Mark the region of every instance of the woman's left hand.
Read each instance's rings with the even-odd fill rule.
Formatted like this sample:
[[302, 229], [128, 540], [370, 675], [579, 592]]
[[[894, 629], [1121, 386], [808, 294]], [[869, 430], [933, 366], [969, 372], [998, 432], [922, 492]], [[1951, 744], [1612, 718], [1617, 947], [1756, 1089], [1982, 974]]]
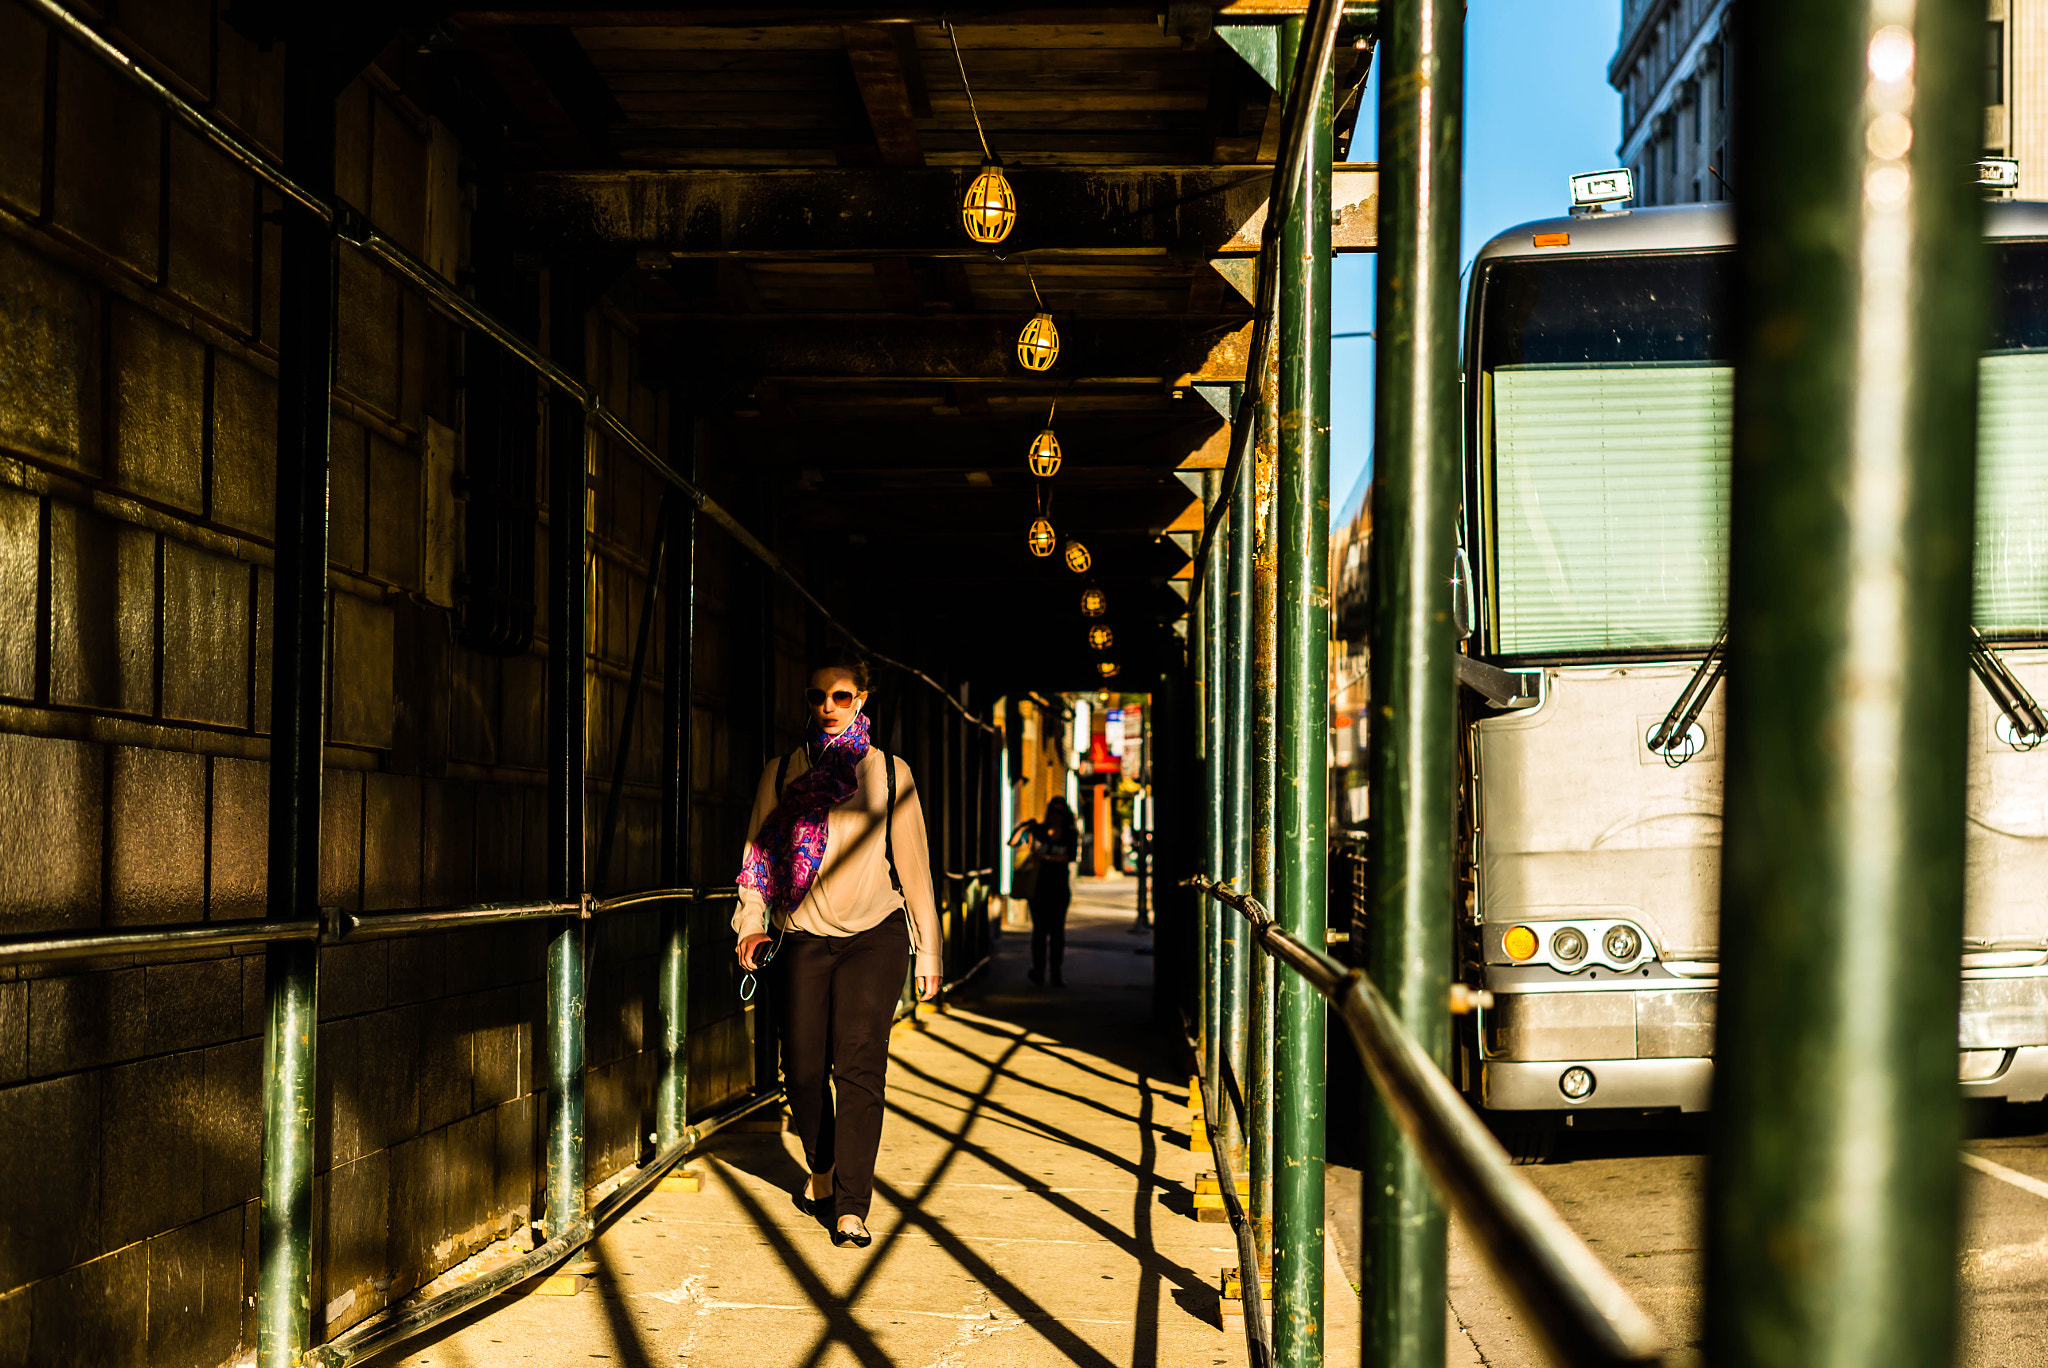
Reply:
[[916, 980], [918, 998], [922, 1001], [930, 1001], [936, 998], [941, 986], [941, 979], [937, 976], [925, 976], [919, 975]]

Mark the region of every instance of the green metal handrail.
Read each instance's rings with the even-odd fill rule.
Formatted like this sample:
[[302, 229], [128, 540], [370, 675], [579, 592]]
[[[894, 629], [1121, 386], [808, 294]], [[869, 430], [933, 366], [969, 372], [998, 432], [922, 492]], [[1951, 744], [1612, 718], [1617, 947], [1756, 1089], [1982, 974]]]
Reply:
[[[1225, 1136], [1223, 1099], [1217, 1097], [1217, 1089], [1203, 1088], [1204, 1117], [1222, 1201], [1236, 1241], [1239, 1258], [1239, 1297], [1243, 1312], [1248, 1364], [1253, 1368], [1271, 1368], [1273, 1357], [1271, 1330], [1266, 1319], [1256, 1224], [1246, 1213], [1238, 1195]], [[1238, 1114], [1240, 1129], [1250, 1130], [1241, 1108]], [[1226, 1060], [1222, 1072], [1227, 1081], [1231, 1072]]]
[[231, 922], [177, 923], [109, 930], [32, 932], [0, 936], [0, 965], [44, 964], [116, 955], [133, 956], [279, 942], [318, 940], [323, 934], [322, 922], [315, 917], [282, 921], [255, 919]]
[[675, 888], [638, 891], [582, 904], [550, 902], [485, 903], [361, 913], [333, 908], [321, 909], [321, 916], [296, 919], [166, 923], [136, 927], [15, 933], [0, 937], [0, 966], [55, 963], [113, 956], [148, 957], [203, 949], [286, 942], [315, 942], [327, 946], [370, 939], [402, 937], [526, 920], [603, 915], [635, 907], [675, 901], [710, 900], [737, 895], [736, 888], [729, 886], [704, 889]]
[[[1638, 1368], [1662, 1362], [1662, 1337], [1627, 1292], [1533, 1185], [1513, 1168], [1509, 1156], [1401, 1022], [1369, 976], [1336, 961], [1276, 925], [1262, 904], [1213, 880], [1195, 875], [1186, 884], [1241, 913], [1250, 924], [1255, 945], [1303, 978], [1342, 1017], [1385, 1105], [1422, 1157], [1439, 1189], [1477, 1235], [1480, 1250], [1530, 1323], [1551, 1360], [1578, 1368]], [[1256, 1294], [1255, 1274], [1243, 1274], [1250, 1297]], [[1230, 1176], [1219, 1170], [1219, 1187], [1233, 1188]]]

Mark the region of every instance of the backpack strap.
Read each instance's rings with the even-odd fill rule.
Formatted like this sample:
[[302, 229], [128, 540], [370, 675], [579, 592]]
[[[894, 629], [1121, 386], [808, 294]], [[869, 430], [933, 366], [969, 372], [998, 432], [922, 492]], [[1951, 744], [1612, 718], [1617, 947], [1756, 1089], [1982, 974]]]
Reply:
[[893, 814], [896, 803], [896, 780], [893, 758], [879, 747], [874, 747], [884, 763], [886, 776], [887, 806], [885, 812], [885, 853], [893, 888], [900, 896], [903, 891], [893, 854]]

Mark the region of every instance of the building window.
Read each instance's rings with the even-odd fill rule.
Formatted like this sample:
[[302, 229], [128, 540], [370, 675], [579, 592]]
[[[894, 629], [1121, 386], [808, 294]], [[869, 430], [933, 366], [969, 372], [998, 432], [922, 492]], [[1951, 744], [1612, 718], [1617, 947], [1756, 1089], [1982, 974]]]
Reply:
[[1987, 21], [1985, 28], [1986, 91], [1985, 104], [1994, 106], [2005, 104], [2004, 60], [2005, 54], [2005, 22], [2001, 20]]

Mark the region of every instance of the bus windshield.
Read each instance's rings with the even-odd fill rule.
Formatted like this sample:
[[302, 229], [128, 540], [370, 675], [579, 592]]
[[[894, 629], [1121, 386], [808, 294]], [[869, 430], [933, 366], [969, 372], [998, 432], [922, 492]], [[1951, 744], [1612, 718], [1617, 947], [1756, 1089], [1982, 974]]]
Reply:
[[[1733, 383], [1732, 330], [1724, 302], [1732, 279], [1733, 253], [1721, 250], [1657, 255], [1497, 259], [1482, 267], [1478, 337], [1480, 526], [1491, 650], [1510, 657], [1701, 651], [1715, 639], [1725, 615]], [[2048, 242], [1993, 243], [1993, 269], [2000, 285], [1992, 340], [1981, 367], [1974, 622], [1987, 635], [2010, 639], [2048, 636]]]

